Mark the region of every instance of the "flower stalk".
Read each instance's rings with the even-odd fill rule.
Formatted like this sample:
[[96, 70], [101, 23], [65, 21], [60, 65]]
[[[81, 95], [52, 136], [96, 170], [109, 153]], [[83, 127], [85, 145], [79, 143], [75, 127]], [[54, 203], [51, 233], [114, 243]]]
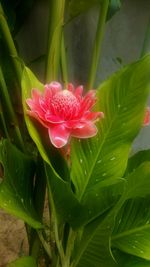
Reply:
[[5, 120], [3, 113], [2, 107], [0, 102], [0, 120], [3, 130], [5, 137], [10, 140], [10, 138], [7, 128]]
[[47, 58], [46, 69], [46, 82], [48, 82], [53, 81], [58, 79], [59, 67], [60, 60], [61, 46], [62, 30], [64, 17], [65, 1], [66, 0], [50, 0], [50, 6], [51, 6], [50, 10], [49, 19], [48, 38]]
[[90, 68], [88, 78], [87, 89], [89, 90], [93, 88], [95, 80], [97, 69], [98, 64], [100, 60], [101, 50], [102, 42], [104, 34], [106, 18], [109, 4], [109, 0], [104, 0], [106, 1], [102, 1], [99, 15], [99, 19], [98, 21], [96, 34], [93, 48], [91, 64], [90, 63]]
[[66, 53], [65, 44], [64, 33], [62, 34], [61, 47], [61, 65], [62, 73], [63, 81], [65, 88], [67, 88], [68, 82], [68, 75], [67, 62]]

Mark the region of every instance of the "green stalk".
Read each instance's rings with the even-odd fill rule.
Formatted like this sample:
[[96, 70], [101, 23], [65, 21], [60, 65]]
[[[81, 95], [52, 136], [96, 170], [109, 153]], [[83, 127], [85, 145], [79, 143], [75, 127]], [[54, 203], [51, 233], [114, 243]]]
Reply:
[[3, 113], [2, 107], [0, 103], [0, 122], [1, 122], [5, 137], [10, 140], [10, 138], [7, 128], [5, 120]]
[[46, 82], [48, 82], [59, 79], [58, 78], [59, 68], [60, 57], [61, 43], [62, 31], [64, 15], [65, 4], [65, 0], [51, 0], [49, 1], [50, 9], [49, 20], [48, 39], [47, 57], [46, 72]]
[[143, 44], [140, 57], [142, 57], [147, 53], [150, 51], [150, 17], [149, 19], [145, 35]]
[[95, 80], [97, 68], [98, 64], [100, 60], [101, 50], [102, 42], [104, 34], [105, 25], [108, 8], [109, 4], [109, 0], [104, 0], [106, 1], [102, 1], [99, 15], [99, 19], [98, 21], [96, 34], [93, 48], [92, 57], [89, 73], [88, 78], [87, 88], [88, 90], [93, 88]]
[[70, 266], [71, 262], [71, 255], [74, 247], [75, 241], [77, 234], [77, 232], [73, 231], [70, 227], [69, 236], [68, 234], [68, 239], [66, 249], [66, 253], [65, 258], [66, 256], [66, 260], [68, 263], [68, 267]]
[[36, 230], [36, 231], [41, 242], [45, 251], [47, 254], [50, 260], [52, 260], [52, 254], [50, 248], [48, 244], [45, 240], [43, 236], [42, 231], [38, 230]]
[[18, 125], [18, 121], [11, 102], [10, 97], [8, 92], [7, 87], [3, 74], [1, 66], [0, 67], [0, 91], [2, 99], [5, 104], [10, 121], [14, 124], [15, 140], [15, 142], [22, 151], [24, 151], [24, 145], [20, 130]]
[[65, 46], [64, 33], [62, 34], [61, 47], [61, 65], [62, 73], [63, 81], [65, 88], [67, 88], [68, 82], [68, 73], [67, 64], [66, 51]]
[[[34, 201], [36, 210], [40, 219], [42, 220], [43, 216], [44, 206], [46, 190], [46, 181], [45, 174], [44, 170], [43, 161], [40, 156], [38, 156], [37, 167], [35, 180], [34, 193]], [[37, 230], [31, 229], [30, 240], [30, 255], [37, 259], [39, 255], [39, 252], [41, 244], [39, 237], [36, 231]]]
[[[54, 236], [58, 252], [58, 256], [60, 258], [61, 266], [64, 267], [69, 267], [66, 264], [64, 251], [61, 239], [60, 240], [58, 225], [58, 220], [56, 212], [55, 205], [53, 198], [53, 196], [51, 190], [50, 184], [48, 179], [48, 175], [46, 167], [46, 164], [45, 166], [45, 170], [47, 181], [48, 191], [49, 201], [49, 205], [51, 209], [51, 227], [54, 234]], [[57, 259], [56, 265], [57, 265], [59, 260], [58, 261], [58, 257]], [[52, 261], [52, 265], [53, 267], [53, 263]]]
[[11, 35], [7, 22], [4, 11], [3, 10], [1, 2], [0, 5], [0, 30], [5, 44], [7, 48], [8, 52], [11, 57], [12, 62], [14, 67], [14, 70], [16, 74], [19, 85], [22, 75], [22, 68], [20, 63], [18, 59], [18, 56], [17, 51], [15, 47], [14, 42]]

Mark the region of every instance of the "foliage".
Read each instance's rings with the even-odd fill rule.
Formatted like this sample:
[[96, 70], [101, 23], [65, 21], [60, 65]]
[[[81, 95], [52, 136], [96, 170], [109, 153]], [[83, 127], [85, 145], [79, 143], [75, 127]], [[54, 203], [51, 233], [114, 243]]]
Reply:
[[[92, 61], [93, 66], [97, 66], [105, 24], [121, 7], [121, 0], [100, 0], [88, 1], [63, 0], [60, 6], [56, 0], [49, 1], [50, 17], [47, 37], [48, 41], [46, 56], [44, 57], [45, 71], [44, 83], [39, 81], [38, 75], [29, 69], [23, 61], [22, 57], [17, 51], [13, 37], [19, 31], [36, 1], [0, 1], [0, 33], [3, 43], [0, 48], [3, 53], [0, 72], [0, 92], [1, 96], [0, 109], [1, 132], [0, 149], [1, 176], [0, 191], [0, 207], [9, 213], [23, 220], [28, 231], [29, 249], [29, 256], [21, 257], [6, 266], [11, 267], [37, 267], [41, 251], [47, 266], [68, 267], [139, 267], [150, 266], [150, 151], [140, 151], [134, 155], [130, 156], [131, 147], [143, 124], [150, 87], [150, 54], [120, 69], [100, 85], [97, 89], [94, 112], [104, 112], [104, 119], [95, 121], [98, 131], [96, 136], [87, 139], [71, 138], [68, 146], [58, 149], [51, 144], [47, 129], [42, 122], [35, 117], [39, 116], [37, 108], [33, 118], [26, 102], [31, 97], [33, 88], [38, 90], [39, 94], [43, 93], [44, 85], [48, 83], [55, 78], [65, 82], [65, 87], [68, 83], [67, 62], [67, 52], [65, 48], [65, 30], [68, 23], [65, 23], [95, 7], [100, 10], [99, 15], [99, 20], [93, 46]], [[43, 210], [46, 191], [48, 195], [48, 222], [46, 225], [43, 217]], [[97, 70], [89, 67], [89, 75], [90, 87], [94, 86], [95, 75]], [[10, 64], [7, 70], [12, 74], [7, 76], [5, 57]], [[79, 86], [76, 97], [81, 96], [82, 87]], [[44, 109], [44, 105], [41, 97], [38, 104]], [[89, 89], [89, 84], [85, 80], [85, 87]], [[73, 85], [69, 85], [70, 93]]]

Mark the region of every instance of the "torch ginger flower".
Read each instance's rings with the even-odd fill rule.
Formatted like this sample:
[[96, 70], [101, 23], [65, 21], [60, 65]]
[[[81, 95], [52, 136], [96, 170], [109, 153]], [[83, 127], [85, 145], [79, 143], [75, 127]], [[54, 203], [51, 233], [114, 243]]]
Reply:
[[144, 126], [146, 126], [150, 125], [150, 107], [147, 107], [146, 110], [144, 120], [144, 124], [143, 122]]
[[100, 118], [104, 116], [103, 112], [92, 112], [91, 109], [96, 102], [95, 91], [91, 90], [84, 96], [82, 96], [83, 90], [83, 86], [78, 86], [75, 90], [72, 84], [68, 84], [68, 89], [63, 90], [61, 84], [57, 82], [52, 82], [44, 86], [44, 90], [43, 94], [37, 89], [32, 89], [32, 98], [26, 100], [27, 105], [29, 106], [30, 110], [27, 111], [28, 115], [34, 118], [39, 121], [42, 125], [48, 129], [48, 132], [51, 143], [57, 148], [61, 148], [67, 144], [71, 136], [78, 138], [87, 138], [95, 136], [97, 133], [97, 128], [94, 123]]

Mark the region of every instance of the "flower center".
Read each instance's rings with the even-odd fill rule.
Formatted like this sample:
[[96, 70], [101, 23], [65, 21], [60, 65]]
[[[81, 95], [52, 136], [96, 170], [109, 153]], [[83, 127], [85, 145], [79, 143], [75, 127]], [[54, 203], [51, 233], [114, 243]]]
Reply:
[[59, 91], [59, 92], [55, 94], [51, 101], [51, 105], [55, 113], [55, 114], [64, 119], [71, 119], [77, 115], [79, 111], [80, 105], [79, 101], [78, 100], [71, 92], [67, 90], [62, 90], [64, 91]]

